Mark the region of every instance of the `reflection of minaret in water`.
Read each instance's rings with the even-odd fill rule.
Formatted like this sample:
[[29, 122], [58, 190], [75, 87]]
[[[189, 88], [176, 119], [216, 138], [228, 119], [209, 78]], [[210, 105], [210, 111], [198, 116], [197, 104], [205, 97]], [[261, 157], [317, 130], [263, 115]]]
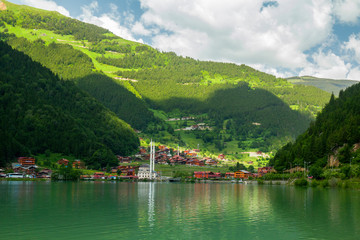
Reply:
[[155, 171], [154, 169], [155, 165], [155, 142], [154, 145], [151, 139], [150, 148], [150, 176], [149, 176], [151, 181], [152, 180], [155, 174], [154, 175]]
[[154, 218], [155, 214], [154, 209], [154, 199], [155, 183], [153, 182], [149, 182], [149, 188], [148, 211], [148, 221], [151, 228], [152, 226], [153, 228], [155, 219]]

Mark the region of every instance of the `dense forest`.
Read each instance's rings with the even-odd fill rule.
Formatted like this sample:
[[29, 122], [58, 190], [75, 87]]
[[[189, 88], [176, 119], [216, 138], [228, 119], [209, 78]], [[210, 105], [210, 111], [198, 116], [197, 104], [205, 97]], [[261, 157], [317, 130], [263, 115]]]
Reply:
[[16, 5], [6, 1], [4, 2], [8, 8], [13, 6], [14, 11], [2, 11], [0, 17], [0, 21], [8, 24], [13, 26], [17, 25], [24, 28], [35, 29], [46, 29], [62, 35], [72, 35], [78, 40], [86, 40], [95, 42], [104, 39], [110, 38], [104, 35], [111, 32], [105, 29], [92, 24], [85, 23], [75, 19], [66, 17], [55, 11], [51, 12], [34, 8], [30, 8], [26, 6]]
[[93, 161], [93, 159], [110, 156], [114, 158], [114, 154], [129, 155], [138, 149], [139, 141], [135, 133], [130, 126], [121, 120], [92, 97], [78, 89], [73, 82], [61, 80], [51, 72], [22, 53], [12, 49], [9, 45], [0, 41], [0, 136], [0, 167], [19, 156], [42, 153], [48, 150], [61, 153], [74, 155], [78, 157], [85, 158], [89, 165], [96, 168], [103, 167], [110, 162]]
[[321, 168], [327, 166], [329, 157], [332, 156], [341, 164], [349, 164], [351, 160], [353, 164], [360, 163], [360, 153], [355, 144], [360, 143], [360, 84], [356, 84], [339, 93], [339, 98], [335, 99], [333, 94], [331, 100], [317, 117], [315, 122], [312, 123], [305, 133], [299, 136], [294, 143], [289, 143], [279, 150], [271, 162], [277, 169], [289, 168], [296, 165], [302, 166], [305, 164]]
[[75, 81], [80, 89], [85, 90], [115, 113], [122, 119], [127, 122], [133, 127], [140, 130], [145, 130], [148, 122], [159, 122], [148, 109], [145, 103], [122, 86], [114, 82], [114, 80], [101, 73], [94, 71], [95, 69], [93, 62], [87, 55], [69, 45], [65, 44], [51, 43], [47, 45], [41, 39], [31, 42], [24, 38], [17, 38], [6, 34], [2, 34], [2, 38], [8, 42], [12, 47], [25, 53], [31, 57], [35, 61], [39, 62], [44, 66], [50, 69], [62, 79]]

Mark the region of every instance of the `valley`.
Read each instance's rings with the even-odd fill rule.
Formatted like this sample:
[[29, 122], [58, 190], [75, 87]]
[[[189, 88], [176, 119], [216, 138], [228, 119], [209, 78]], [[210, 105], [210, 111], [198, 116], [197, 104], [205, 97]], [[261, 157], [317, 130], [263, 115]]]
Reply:
[[[49, 69], [63, 80], [72, 81], [79, 88], [89, 94], [136, 130], [139, 136], [144, 140], [155, 139], [160, 144], [164, 144], [170, 147], [199, 148], [204, 156], [224, 153], [232, 160], [243, 162], [249, 161], [247, 152], [275, 152], [287, 142], [293, 140], [306, 129], [309, 124], [328, 101], [330, 94], [312, 86], [295, 85], [285, 80], [256, 70], [245, 65], [201, 61], [187, 57], [182, 57], [170, 52], [161, 52], [148, 46], [121, 38], [104, 29], [53, 13], [29, 7], [16, 5], [5, 1], [7, 11], [0, 11], [0, 17], [4, 23], [0, 25], [1, 39], [14, 48], [26, 54]], [[179, 119], [189, 115], [194, 119], [167, 121], [172, 118]]]

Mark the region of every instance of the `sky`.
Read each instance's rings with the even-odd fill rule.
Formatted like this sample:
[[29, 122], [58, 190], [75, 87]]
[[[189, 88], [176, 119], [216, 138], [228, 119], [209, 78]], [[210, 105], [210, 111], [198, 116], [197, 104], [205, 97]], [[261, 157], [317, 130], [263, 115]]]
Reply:
[[360, 80], [360, 0], [279, 0], [275, 1], [259, 0], [120, 0], [10, 0], [10, 2], [27, 5], [48, 10], [55, 10], [67, 16], [103, 27], [123, 38], [147, 44], [161, 51], [173, 51], [179, 55], [186, 56], [201, 60], [207, 60], [245, 64], [278, 77], [302, 76], [307, 75], [324, 78]]

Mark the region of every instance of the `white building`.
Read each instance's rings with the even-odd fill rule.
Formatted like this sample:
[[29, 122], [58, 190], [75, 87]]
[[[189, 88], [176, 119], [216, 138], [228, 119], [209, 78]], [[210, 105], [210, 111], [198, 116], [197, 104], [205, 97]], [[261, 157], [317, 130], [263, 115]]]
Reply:
[[[155, 179], [157, 177], [157, 173], [154, 171], [151, 171], [150, 169], [150, 165], [148, 164], [144, 164], [140, 166], [138, 173], [138, 178], [141, 179]], [[151, 177], [151, 172], [152, 172], [152, 176]]]
[[150, 179], [150, 180], [154, 179], [158, 177], [157, 173], [155, 171], [155, 145], [151, 140], [150, 147], [150, 165], [148, 164], [144, 164], [140, 166], [138, 173], [138, 178], [141, 179]]

